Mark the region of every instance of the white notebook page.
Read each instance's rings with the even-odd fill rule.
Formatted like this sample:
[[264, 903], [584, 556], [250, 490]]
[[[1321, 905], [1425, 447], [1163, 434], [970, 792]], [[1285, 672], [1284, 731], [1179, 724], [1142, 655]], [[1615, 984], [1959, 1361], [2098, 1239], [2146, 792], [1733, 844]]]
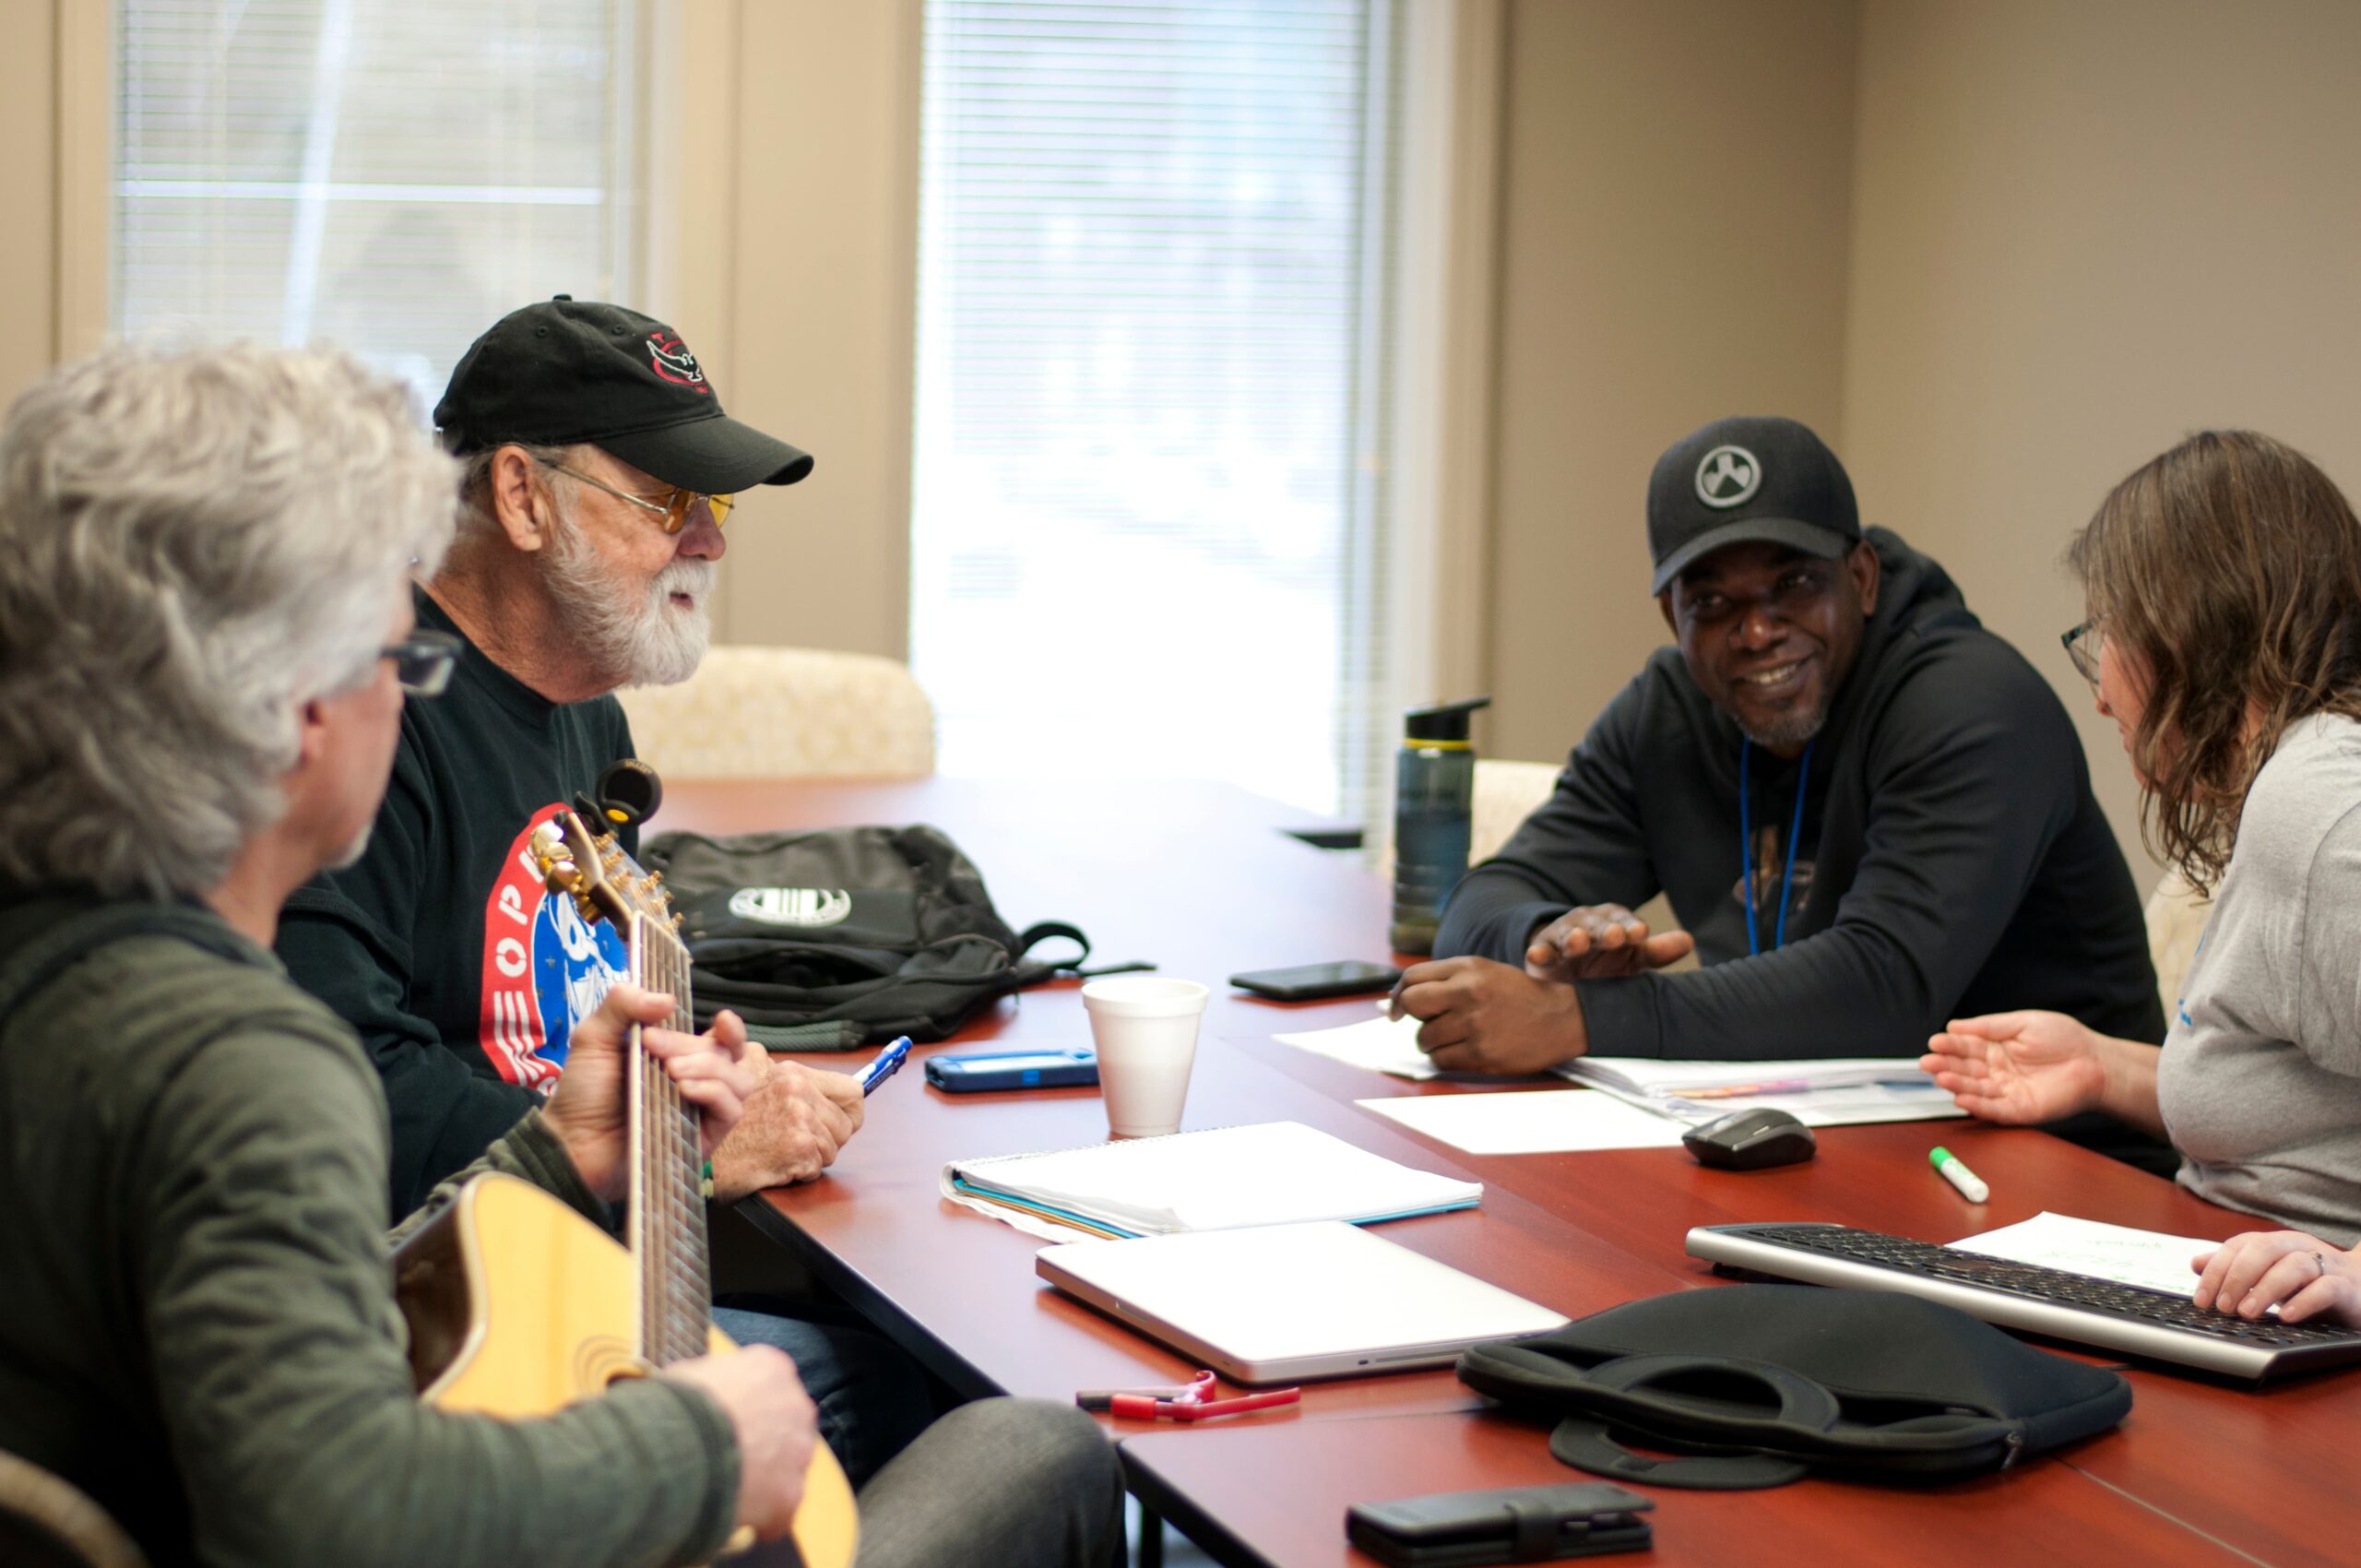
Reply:
[[1183, 1133], [1165, 1137], [1119, 1141], [1058, 1152], [954, 1161], [943, 1170], [944, 1191], [955, 1199], [955, 1178], [1143, 1233], [1204, 1230], [1323, 1219], [1363, 1220], [1470, 1205], [1480, 1200], [1481, 1185], [1412, 1169], [1299, 1123], [1284, 1122]]

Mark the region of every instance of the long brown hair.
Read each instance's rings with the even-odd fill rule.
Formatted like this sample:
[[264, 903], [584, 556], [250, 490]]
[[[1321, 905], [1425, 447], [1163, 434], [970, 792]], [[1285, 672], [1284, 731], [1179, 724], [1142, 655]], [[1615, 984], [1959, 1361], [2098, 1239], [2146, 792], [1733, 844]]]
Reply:
[[2132, 473], [2113, 490], [2070, 547], [2068, 561], [2083, 584], [2090, 616], [2147, 683], [2146, 703], [2130, 742], [2131, 759], [2146, 784], [2142, 799], [2142, 842], [2206, 893], [2226, 867], [2247, 792], [2289, 723], [2318, 711], [2361, 718], [2361, 522], [2333, 482], [2303, 454], [2253, 431], [2197, 433]]

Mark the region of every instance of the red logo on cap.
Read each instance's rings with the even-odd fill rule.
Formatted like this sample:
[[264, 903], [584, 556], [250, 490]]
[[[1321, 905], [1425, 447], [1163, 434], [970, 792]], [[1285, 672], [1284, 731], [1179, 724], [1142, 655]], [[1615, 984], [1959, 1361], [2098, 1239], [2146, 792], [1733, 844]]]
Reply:
[[700, 393], [710, 395], [710, 390], [694, 357], [677, 334], [660, 327], [647, 339], [654, 373], [666, 381], [692, 387]]

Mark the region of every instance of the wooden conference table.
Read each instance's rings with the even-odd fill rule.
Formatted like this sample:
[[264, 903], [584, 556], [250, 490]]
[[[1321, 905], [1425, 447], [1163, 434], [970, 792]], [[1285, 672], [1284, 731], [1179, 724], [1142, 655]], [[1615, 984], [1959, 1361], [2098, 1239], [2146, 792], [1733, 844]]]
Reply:
[[[1991, 1201], [1970, 1206], [1926, 1167], [1927, 1124], [1824, 1130], [1817, 1160], [1777, 1171], [1710, 1172], [1676, 1149], [1476, 1158], [1423, 1138], [1352, 1103], [1402, 1094], [1534, 1092], [1536, 1083], [1408, 1085], [1275, 1043], [1272, 1033], [1365, 1018], [1368, 1000], [1288, 1005], [1255, 1001], [1220, 983], [1236, 970], [1383, 954], [1387, 891], [1349, 856], [1316, 850], [1285, 834], [1305, 815], [1222, 785], [1053, 786], [943, 778], [896, 784], [675, 783], [653, 830], [746, 831], [791, 826], [932, 822], [978, 859], [1001, 909], [1016, 925], [1054, 918], [1082, 926], [1099, 962], [1137, 957], [1212, 986], [1184, 1126], [1293, 1118], [1404, 1161], [1486, 1183], [1480, 1209], [1388, 1224], [1386, 1237], [1572, 1316], [1715, 1278], [1682, 1249], [1692, 1224], [1823, 1218], [1942, 1241], [2054, 1210], [2142, 1228], [2221, 1238], [2258, 1225], [2161, 1182], [2033, 1131], [1949, 1123], [1939, 1134], [1990, 1183]], [[2361, 1562], [2361, 1497], [2348, 1479], [2361, 1453], [2361, 1373], [2329, 1373], [2254, 1391], [2135, 1366], [2133, 1411], [2118, 1430], [1991, 1478], [1926, 1491], [1810, 1479], [1774, 1491], [1719, 1494], [1654, 1489], [1656, 1561], [1686, 1562], [2058, 1561], [2293, 1564]], [[739, 1212], [960, 1391], [1069, 1399], [1077, 1388], [1172, 1384], [1194, 1371], [1177, 1355], [1042, 1286], [1031, 1270], [1038, 1240], [943, 1200], [936, 1177], [949, 1158], [1078, 1146], [1106, 1134], [1095, 1089], [946, 1097], [909, 1070], [872, 1102], [866, 1125], [822, 1180], [750, 1199]], [[1545, 1431], [1490, 1412], [1446, 1370], [1309, 1384], [1301, 1405], [1189, 1427], [1111, 1420], [1134, 1491], [1221, 1561], [1238, 1564], [1367, 1564], [1342, 1533], [1347, 1504], [1422, 1492], [1584, 1479], [1548, 1455]], [[1001, 1003], [942, 1049], [1087, 1044], [1077, 984], [1059, 983]]]

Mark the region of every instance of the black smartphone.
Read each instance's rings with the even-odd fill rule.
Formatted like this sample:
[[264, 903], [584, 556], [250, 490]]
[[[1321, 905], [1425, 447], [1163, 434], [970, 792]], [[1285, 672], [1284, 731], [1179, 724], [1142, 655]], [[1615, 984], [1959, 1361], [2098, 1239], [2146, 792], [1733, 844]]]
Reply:
[[1228, 977], [1231, 985], [1276, 1000], [1298, 1001], [1375, 993], [1389, 992], [1401, 978], [1401, 971], [1389, 966], [1359, 960], [1347, 960], [1240, 973]]

